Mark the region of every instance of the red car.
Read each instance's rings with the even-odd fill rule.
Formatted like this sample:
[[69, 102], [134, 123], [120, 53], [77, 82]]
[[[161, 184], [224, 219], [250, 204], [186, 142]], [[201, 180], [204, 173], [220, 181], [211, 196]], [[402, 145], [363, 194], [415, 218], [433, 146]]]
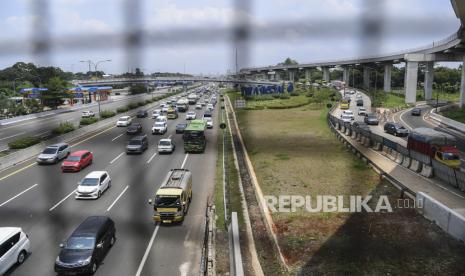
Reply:
[[81, 150], [72, 153], [65, 159], [61, 166], [62, 172], [70, 171], [72, 172], [76, 172], [91, 164], [93, 159], [93, 153], [87, 150]]

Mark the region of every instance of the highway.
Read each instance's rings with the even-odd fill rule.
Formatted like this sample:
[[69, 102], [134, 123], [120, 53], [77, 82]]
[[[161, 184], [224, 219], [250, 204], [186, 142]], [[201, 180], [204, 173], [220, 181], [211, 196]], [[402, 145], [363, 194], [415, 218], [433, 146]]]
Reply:
[[[8, 148], [8, 143], [22, 137], [30, 136], [45, 137], [51, 134], [51, 130], [58, 126], [62, 122], [70, 122], [77, 126], [78, 126], [81, 118], [81, 114], [83, 110], [91, 110], [98, 115], [98, 105], [93, 105], [88, 108], [78, 109], [63, 113], [51, 115], [39, 118], [31, 119], [5, 125], [0, 125], [0, 151], [4, 150]], [[119, 107], [124, 106], [131, 102], [136, 102], [142, 100], [149, 99], [153, 96], [150, 94], [140, 94], [140, 95], [123, 98], [116, 101], [101, 102], [101, 110], [115, 110]], [[160, 90], [153, 94], [154, 97], [169, 92], [165, 88], [164, 90]]]
[[[59, 246], [86, 217], [93, 215], [107, 215], [116, 222], [117, 240], [95, 275], [191, 275], [199, 273], [204, 233], [204, 222], [207, 199], [213, 192], [216, 165], [218, 105], [216, 106], [214, 120], [214, 128], [207, 131], [207, 148], [204, 154], [184, 154], [182, 135], [175, 133], [175, 125], [184, 120], [185, 113], [181, 113], [178, 119], [168, 121], [168, 132], [163, 135], [150, 135], [150, 129], [154, 121], [150, 118], [134, 119], [142, 123], [143, 129], [149, 139], [149, 149], [140, 155], [128, 155], [124, 153], [126, 141], [131, 137], [125, 134], [126, 128], [110, 127], [88, 137], [84, 137], [72, 143], [72, 151], [89, 148], [94, 154], [94, 163], [79, 173], [61, 173], [59, 165], [40, 166], [31, 161], [23, 163], [20, 167], [11, 168], [0, 172], [0, 226], [19, 226], [30, 236], [32, 253], [22, 265], [14, 268], [6, 275], [55, 275], [53, 268], [56, 257], [60, 250]], [[170, 169], [183, 167], [191, 170], [193, 175], [193, 200], [185, 220], [182, 224], [166, 225], [154, 224], [151, 218], [153, 208], [147, 202], [153, 195]], [[107, 170], [112, 180], [112, 186], [97, 200], [75, 200], [73, 194], [79, 180], [93, 170]], [[158, 155], [155, 146], [160, 138], [172, 137], [177, 145], [174, 154]], [[198, 116], [202, 116], [203, 111], [197, 110]]]

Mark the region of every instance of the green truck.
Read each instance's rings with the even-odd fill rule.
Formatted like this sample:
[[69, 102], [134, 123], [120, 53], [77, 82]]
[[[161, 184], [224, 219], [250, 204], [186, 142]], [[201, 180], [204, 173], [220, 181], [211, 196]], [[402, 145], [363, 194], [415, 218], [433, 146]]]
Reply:
[[185, 129], [183, 134], [184, 148], [184, 152], [204, 152], [206, 147], [206, 136], [205, 138], [206, 122], [203, 120], [192, 120]]

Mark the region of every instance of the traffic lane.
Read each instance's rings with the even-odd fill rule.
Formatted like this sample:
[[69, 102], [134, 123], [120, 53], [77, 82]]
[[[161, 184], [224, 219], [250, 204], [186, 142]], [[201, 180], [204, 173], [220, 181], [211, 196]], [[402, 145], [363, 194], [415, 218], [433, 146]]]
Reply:
[[[51, 255], [55, 259], [57, 252], [56, 245], [69, 235], [76, 226], [89, 215], [104, 214], [112, 210], [118, 206], [116, 200], [124, 200], [126, 195], [133, 193], [133, 189], [127, 189], [127, 193], [119, 197], [126, 186], [128, 182], [133, 182], [133, 177], [144, 175], [144, 172], [151, 172], [161, 176], [161, 173], [157, 173], [156, 170], [148, 170], [143, 166], [147, 164], [143, 155], [139, 156], [126, 156], [117, 162], [107, 166], [104, 170], [107, 170], [112, 178], [112, 186], [100, 199], [93, 201], [75, 200], [72, 196], [57, 206], [50, 212], [53, 219], [48, 220], [42, 227], [49, 229], [46, 231], [38, 231], [31, 235], [31, 240], [40, 241], [53, 241], [53, 245], [40, 245], [40, 256], [31, 255], [27, 265], [23, 264], [18, 270], [25, 275], [31, 275], [40, 271], [40, 275], [50, 275], [53, 271], [53, 265], [43, 265], [48, 263], [44, 258]], [[156, 165], [155, 168], [170, 163], [166, 162], [157, 163], [153, 162], [151, 166]], [[67, 223], [70, 216], [74, 218], [71, 223]], [[51, 231], [57, 235], [46, 235]], [[40, 206], [30, 206], [37, 210]], [[64, 230], [57, 233], [56, 228]], [[133, 168], [140, 168], [136, 173]], [[73, 190], [75, 186], [67, 188]], [[133, 226], [134, 222], [128, 224]], [[162, 172], [166, 169], [162, 167]], [[46, 210], [42, 206], [42, 211]], [[35, 268], [40, 266], [40, 270]], [[122, 146], [125, 142], [121, 141]], [[25, 198], [28, 202], [30, 199]], [[175, 162], [180, 162], [180, 159]], [[141, 202], [139, 197], [138, 202]], [[108, 208], [112, 206], [112, 209]]]
[[190, 154], [184, 167], [191, 170], [193, 179], [193, 195], [191, 204], [187, 215], [183, 223], [170, 225], [161, 224], [159, 229], [153, 246], [150, 250], [146, 263], [140, 275], [197, 275], [200, 271], [200, 265], [205, 227], [204, 222], [205, 218], [205, 214], [208, 198], [213, 194], [216, 166], [218, 130], [218, 113], [215, 109], [215, 127], [211, 130], [207, 130], [207, 147], [205, 153], [201, 154]]
[[[98, 106], [94, 106], [92, 107], [70, 112], [53, 115], [50, 117], [34, 119], [16, 124], [0, 127], [0, 149], [7, 148], [9, 142], [13, 141], [22, 137], [31, 136], [35, 136], [42, 137], [50, 134], [53, 129], [63, 122], [70, 122], [77, 126], [78, 126], [81, 119], [81, 114], [83, 110], [91, 110], [98, 114]], [[116, 111], [117, 108], [127, 105], [129, 103], [152, 98], [148, 95], [144, 95], [136, 98], [131, 98], [123, 101], [104, 103], [101, 107], [102, 110], [112, 110]]]

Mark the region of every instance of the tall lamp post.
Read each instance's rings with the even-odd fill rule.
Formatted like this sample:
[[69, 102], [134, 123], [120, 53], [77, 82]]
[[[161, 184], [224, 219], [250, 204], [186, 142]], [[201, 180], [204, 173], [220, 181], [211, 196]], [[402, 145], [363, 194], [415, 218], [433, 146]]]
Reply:
[[[89, 68], [89, 72], [91, 72], [91, 67], [93, 64], [94, 68], [95, 77], [97, 77], [97, 71], [98, 65], [104, 62], [110, 62], [113, 60], [109, 59], [105, 59], [107, 60], [100, 60], [96, 62], [94, 62], [91, 60], [82, 60], [79, 62], [84, 63], [88, 63]], [[98, 100], [97, 98], [99, 113], [99, 117], [100, 115], [100, 97], [101, 99], [100, 91], [96, 91], [98, 92], [96, 95], [98, 94]], [[91, 95], [89, 90], [89, 102], [91, 102]]]

